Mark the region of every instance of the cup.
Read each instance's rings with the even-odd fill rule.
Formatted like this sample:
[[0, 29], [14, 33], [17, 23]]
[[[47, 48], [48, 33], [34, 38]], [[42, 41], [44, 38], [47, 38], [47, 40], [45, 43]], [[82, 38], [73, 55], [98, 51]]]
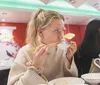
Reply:
[[96, 58], [95, 60], [94, 58], [94, 63], [99, 69], [100, 67], [100, 58]]
[[97, 59], [94, 59], [91, 65], [90, 72], [95, 73], [100, 73], [100, 58], [95, 58]]

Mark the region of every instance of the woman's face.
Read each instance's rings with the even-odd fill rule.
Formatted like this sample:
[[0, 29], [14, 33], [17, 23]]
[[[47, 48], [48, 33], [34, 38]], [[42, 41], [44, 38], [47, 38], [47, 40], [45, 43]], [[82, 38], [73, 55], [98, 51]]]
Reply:
[[61, 42], [62, 37], [63, 39], [64, 32], [63, 34], [64, 28], [64, 24], [63, 20], [59, 19], [53, 19], [50, 25], [43, 30], [42, 30], [41, 34], [40, 38], [41, 36], [41, 41], [46, 44], [54, 43], [57, 42]]

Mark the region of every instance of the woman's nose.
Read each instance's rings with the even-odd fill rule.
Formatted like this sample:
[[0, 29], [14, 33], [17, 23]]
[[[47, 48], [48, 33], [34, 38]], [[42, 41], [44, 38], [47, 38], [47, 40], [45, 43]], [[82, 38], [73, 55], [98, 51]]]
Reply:
[[62, 31], [59, 35], [59, 39], [62, 39], [64, 37], [64, 33]]

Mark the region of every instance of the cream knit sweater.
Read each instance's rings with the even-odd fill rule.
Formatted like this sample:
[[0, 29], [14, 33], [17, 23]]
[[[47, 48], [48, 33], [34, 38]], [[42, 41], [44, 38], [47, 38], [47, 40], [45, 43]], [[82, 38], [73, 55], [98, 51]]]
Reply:
[[[36, 85], [40, 84], [47, 83], [42, 77], [38, 75], [38, 74], [34, 69], [30, 68], [29, 69], [26, 65], [27, 61], [28, 63], [31, 59], [32, 61], [32, 56], [33, 52], [29, 52], [29, 48], [31, 48], [31, 44], [30, 46], [29, 44], [25, 46], [20, 49], [12, 67], [9, 74], [8, 83], [7, 85]], [[59, 45], [56, 49], [56, 47], [51, 47], [53, 48], [48, 49], [48, 53], [45, 61], [43, 65], [43, 71], [42, 69], [41, 74], [43, 74], [47, 79], [49, 81], [53, 79], [66, 76], [66, 77], [73, 76], [77, 77], [78, 75], [77, 69], [75, 64], [74, 61], [74, 57], [71, 64], [71, 66], [65, 55], [65, 51], [59, 48]]]

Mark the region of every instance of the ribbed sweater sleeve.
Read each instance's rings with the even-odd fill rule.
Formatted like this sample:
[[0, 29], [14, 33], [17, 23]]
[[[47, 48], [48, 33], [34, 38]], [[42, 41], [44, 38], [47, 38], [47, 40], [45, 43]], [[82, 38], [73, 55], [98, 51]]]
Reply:
[[17, 57], [14, 62], [12, 66], [10, 71], [7, 85], [34, 85], [43, 84], [47, 82], [40, 76], [38, 74], [34, 69], [30, 68], [27, 67], [26, 64], [27, 63], [29, 58], [26, 57], [26, 56], [30, 57], [29, 56], [25, 54], [25, 52], [21, 49], [18, 54]]

